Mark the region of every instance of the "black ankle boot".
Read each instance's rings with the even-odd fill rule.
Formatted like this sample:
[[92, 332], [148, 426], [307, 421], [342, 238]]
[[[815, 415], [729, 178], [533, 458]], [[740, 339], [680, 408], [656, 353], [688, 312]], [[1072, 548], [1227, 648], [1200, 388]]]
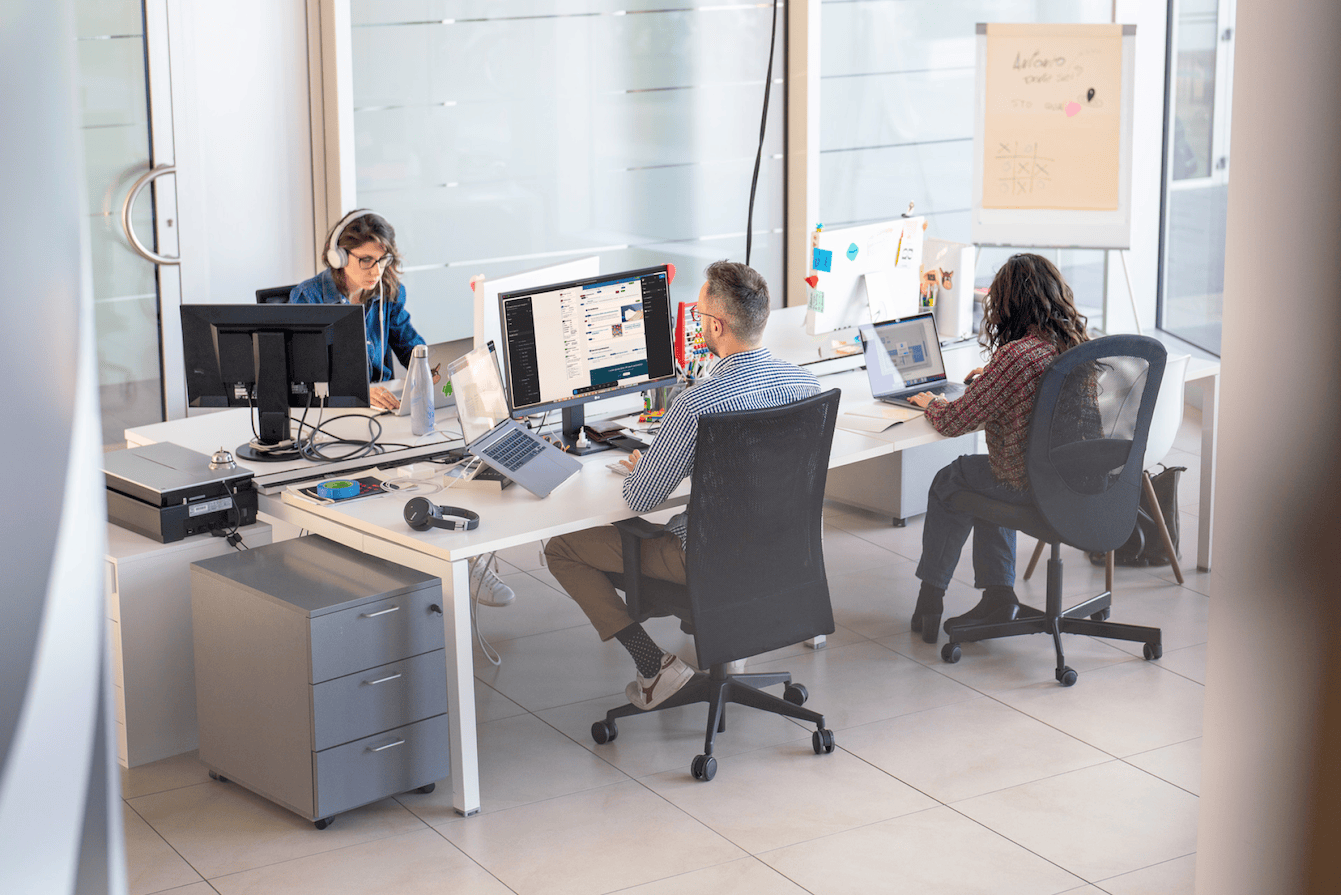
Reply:
[[915, 610], [911, 620], [911, 630], [915, 633], [921, 633], [924, 642], [933, 644], [938, 640], [940, 621], [943, 610], [944, 590], [930, 586], [924, 582], [920, 589]]
[[945, 623], [944, 628], [948, 634], [953, 626], [969, 623], [994, 623], [1012, 621], [1018, 616], [1019, 602], [1012, 588], [1003, 586], [988, 586], [978, 604], [965, 614], [948, 619]]

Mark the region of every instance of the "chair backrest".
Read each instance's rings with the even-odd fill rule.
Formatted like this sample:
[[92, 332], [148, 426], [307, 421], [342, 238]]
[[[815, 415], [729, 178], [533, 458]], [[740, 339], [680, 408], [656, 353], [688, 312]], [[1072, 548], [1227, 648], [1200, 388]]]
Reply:
[[1149, 468], [1165, 459], [1172, 447], [1183, 417], [1186, 371], [1191, 356], [1185, 354], [1167, 358], [1163, 380], [1155, 406], [1144, 459], [1144, 467]]
[[1031, 489], [1042, 517], [1066, 542], [1088, 551], [1106, 552], [1124, 543], [1134, 527], [1141, 486], [1140, 480], [1150, 427], [1166, 364], [1166, 351], [1159, 342], [1146, 336], [1116, 335], [1085, 342], [1061, 354], [1040, 381], [1029, 433], [1026, 461]]
[[290, 295], [295, 285], [288, 286], [274, 287], [265, 288], [256, 290], [256, 300], [258, 304], [273, 303], [287, 303]]
[[700, 668], [751, 656], [835, 631], [822, 550], [822, 506], [839, 399], [839, 390], [834, 390], [777, 408], [703, 415], [699, 420], [690, 504], [686, 558], [687, 583], [698, 662]]

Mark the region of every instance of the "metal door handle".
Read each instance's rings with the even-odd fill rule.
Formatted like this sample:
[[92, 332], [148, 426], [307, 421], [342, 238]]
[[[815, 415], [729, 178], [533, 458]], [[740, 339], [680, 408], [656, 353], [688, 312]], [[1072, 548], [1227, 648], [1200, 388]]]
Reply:
[[166, 265], [180, 265], [180, 256], [168, 256], [159, 254], [146, 247], [134, 232], [131, 220], [133, 206], [141, 191], [151, 182], [161, 176], [175, 173], [175, 165], [163, 165], [151, 169], [135, 181], [128, 193], [121, 209], [121, 220], [124, 232], [134, 251], [145, 259], [157, 264]]

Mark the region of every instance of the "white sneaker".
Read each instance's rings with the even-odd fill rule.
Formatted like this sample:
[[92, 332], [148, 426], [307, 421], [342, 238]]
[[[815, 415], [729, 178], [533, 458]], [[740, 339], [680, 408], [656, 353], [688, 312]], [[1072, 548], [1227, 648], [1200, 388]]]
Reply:
[[677, 692], [693, 677], [694, 671], [685, 663], [672, 654], [663, 654], [660, 672], [649, 680], [638, 674], [635, 681], [628, 683], [625, 693], [631, 705], [643, 710], [648, 710], [660, 704]]
[[515, 600], [514, 590], [500, 580], [491, 565], [488, 557], [481, 556], [469, 560], [470, 570], [469, 578], [471, 594], [481, 605], [495, 607], [507, 606]]

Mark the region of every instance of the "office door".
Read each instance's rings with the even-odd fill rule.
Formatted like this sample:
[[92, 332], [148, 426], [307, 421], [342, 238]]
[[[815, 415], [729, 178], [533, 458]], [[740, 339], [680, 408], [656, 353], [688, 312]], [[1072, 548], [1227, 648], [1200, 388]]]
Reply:
[[79, 95], [104, 445], [121, 445], [125, 428], [183, 415], [184, 398], [168, 392], [180, 391], [180, 375], [163, 376], [165, 370], [180, 369], [180, 338], [163, 338], [166, 327], [179, 327], [180, 281], [177, 254], [177, 224], [169, 72], [166, 62], [167, 0], [84, 0], [75, 4]]

